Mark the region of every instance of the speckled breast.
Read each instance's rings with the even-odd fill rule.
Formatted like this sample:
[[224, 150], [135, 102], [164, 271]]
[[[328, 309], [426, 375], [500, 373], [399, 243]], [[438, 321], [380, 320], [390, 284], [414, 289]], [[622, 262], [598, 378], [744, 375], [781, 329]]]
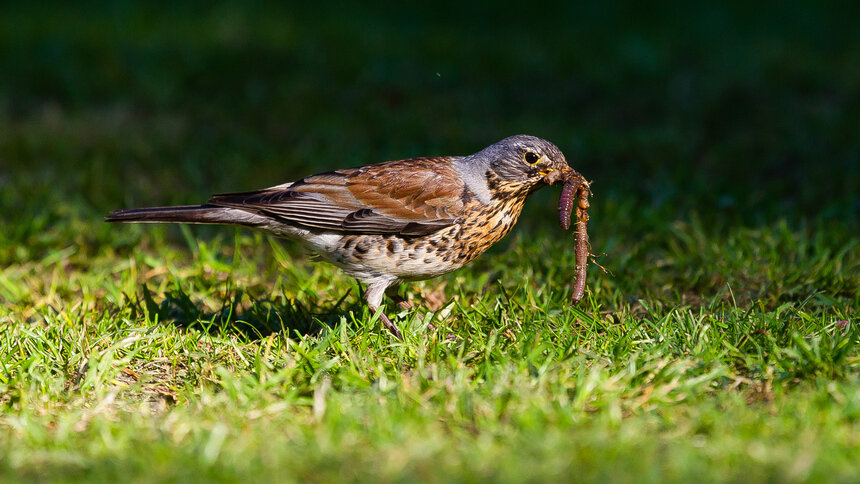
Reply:
[[397, 235], [349, 235], [342, 237], [337, 250], [328, 259], [359, 279], [389, 275], [404, 280], [418, 280], [430, 278], [456, 270], [477, 257], [502, 238], [513, 228], [521, 212], [524, 199], [517, 197], [489, 205], [477, 207], [458, 224], [424, 236], [414, 237], [404, 237]]

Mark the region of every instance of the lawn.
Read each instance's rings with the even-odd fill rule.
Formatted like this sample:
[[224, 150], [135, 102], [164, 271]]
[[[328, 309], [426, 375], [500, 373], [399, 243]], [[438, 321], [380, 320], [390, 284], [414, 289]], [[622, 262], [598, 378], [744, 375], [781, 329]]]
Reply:
[[[79, 6], [4, 6], [0, 27], [0, 475], [3, 481], [270, 481], [299, 482], [597, 481], [646, 482], [696, 481], [856, 482], [860, 477], [860, 40], [854, 6], [685, 2], [638, 6], [617, 3], [539, 8], [535, 5], [399, 7], [380, 12], [330, 5], [291, 9], [264, 2], [234, 4], [94, 2]], [[583, 304], [570, 307], [574, 238], [557, 224], [558, 186], [532, 196], [515, 231], [472, 264], [448, 276], [404, 286], [403, 294], [424, 307], [399, 312], [387, 305], [406, 340], [395, 340], [363, 305], [356, 282], [312, 258], [297, 244], [230, 227], [109, 225], [101, 220], [113, 208], [202, 202], [212, 193], [255, 189], [325, 170], [421, 155], [468, 154], [516, 132], [537, 135], [558, 143], [573, 167], [593, 181], [590, 233], [594, 259]], [[427, 330], [418, 315], [432, 319], [438, 330]]]

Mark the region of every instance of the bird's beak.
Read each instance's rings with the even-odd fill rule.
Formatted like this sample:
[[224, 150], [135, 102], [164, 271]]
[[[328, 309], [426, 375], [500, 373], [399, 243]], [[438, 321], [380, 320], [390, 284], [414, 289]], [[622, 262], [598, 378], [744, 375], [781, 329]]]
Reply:
[[569, 173], [574, 172], [569, 166], [565, 166], [561, 169], [551, 169], [546, 173], [544, 173], [544, 180], [548, 185], [552, 185], [567, 178]]

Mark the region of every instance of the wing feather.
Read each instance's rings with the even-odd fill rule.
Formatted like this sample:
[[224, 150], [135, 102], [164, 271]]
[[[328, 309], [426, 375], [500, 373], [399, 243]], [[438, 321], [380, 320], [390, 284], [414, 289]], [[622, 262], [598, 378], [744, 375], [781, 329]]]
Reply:
[[451, 158], [413, 158], [310, 176], [296, 182], [252, 192], [218, 195], [209, 200], [208, 204], [240, 209], [271, 217], [285, 223], [311, 228], [353, 233], [399, 234], [412, 236], [427, 234], [459, 222], [464, 207], [461, 196], [464, 185], [451, 165]]

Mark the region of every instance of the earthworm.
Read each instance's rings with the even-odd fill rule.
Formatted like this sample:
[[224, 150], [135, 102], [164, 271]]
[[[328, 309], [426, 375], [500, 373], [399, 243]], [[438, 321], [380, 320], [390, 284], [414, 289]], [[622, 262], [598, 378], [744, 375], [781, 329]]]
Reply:
[[587, 230], [587, 222], [589, 219], [587, 212], [589, 205], [588, 198], [591, 192], [588, 182], [583, 179], [578, 191], [577, 219], [575, 233], [575, 258], [576, 264], [574, 278], [574, 285], [571, 297], [571, 302], [575, 305], [579, 303], [583, 297], [586, 283], [586, 271], [588, 262], [589, 250], [589, 246]]
[[587, 227], [588, 216], [587, 211], [589, 205], [588, 198], [591, 193], [589, 183], [578, 173], [570, 171], [565, 178], [559, 201], [559, 218], [560, 224], [565, 230], [569, 229], [574, 196], [577, 198], [577, 219], [575, 233], [575, 256], [576, 266], [574, 274], [574, 285], [571, 300], [574, 305], [578, 304], [583, 297], [586, 281], [586, 271], [589, 253]]
[[570, 220], [573, 204], [573, 197], [579, 189], [582, 179], [578, 176], [570, 175], [565, 179], [559, 201], [559, 221], [561, 226], [564, 230], [568, 230], [570, 227]]

